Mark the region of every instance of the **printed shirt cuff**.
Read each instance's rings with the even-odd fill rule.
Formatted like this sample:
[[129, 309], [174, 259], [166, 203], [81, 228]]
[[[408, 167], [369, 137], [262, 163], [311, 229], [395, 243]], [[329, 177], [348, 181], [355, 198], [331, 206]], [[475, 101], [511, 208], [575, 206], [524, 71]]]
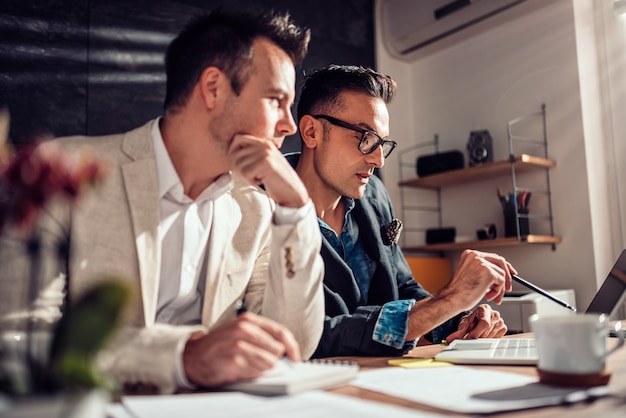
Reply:
[[392, 301], [384, 304], [380, 313], [374, 329], [373, 340], [382, 344], [393, 347], [397, 349], [402, 349], [405, 344], [405, 340], [408, 330], [408, 323], [409, 313], [416, 301], [412, 299], [408, 300], [402, 300]]

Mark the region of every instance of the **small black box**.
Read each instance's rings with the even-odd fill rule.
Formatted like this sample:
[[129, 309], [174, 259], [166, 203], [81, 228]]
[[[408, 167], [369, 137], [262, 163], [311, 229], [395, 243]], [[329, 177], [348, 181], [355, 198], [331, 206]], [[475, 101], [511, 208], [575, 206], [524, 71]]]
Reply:
[[421, 156], [416, 159], [417, 176], [422, 177], [448, 171], [464, 168], [464, 155], [461, 151], [455, 150], [434, 154]]
[[426, 239], [425, 237], [426, 244], [451, 243], [455, 242], [456, 234], [456, 228], [452, 227], [444, 227], [442, 228], [434, 228], [426, 230]]

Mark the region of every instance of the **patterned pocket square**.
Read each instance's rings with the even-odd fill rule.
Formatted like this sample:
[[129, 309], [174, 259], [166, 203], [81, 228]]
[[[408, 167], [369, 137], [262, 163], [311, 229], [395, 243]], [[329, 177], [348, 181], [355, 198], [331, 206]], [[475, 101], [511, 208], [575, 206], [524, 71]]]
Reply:
[[389, 224], [385, 233], [384, 240], [386, 245], [390, 245], [397, 244], [403, 227], [402, 223], [398, 218], [394, 218]]

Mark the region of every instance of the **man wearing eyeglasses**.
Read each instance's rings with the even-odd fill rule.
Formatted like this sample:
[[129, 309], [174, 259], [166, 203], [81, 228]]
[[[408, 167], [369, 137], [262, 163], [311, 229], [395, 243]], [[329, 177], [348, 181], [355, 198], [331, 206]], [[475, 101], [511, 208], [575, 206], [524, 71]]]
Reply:
[[397, 242], [398, 220], [394, 219], [390, 198], [381, 181], [374, 174], [374, 170], [382, 167], [398, 143], [388, 138], [389, 116], [387, 106], [396, 91], [396, 83], [389, 77], [367, 68], [348, 66], [329, 66], [307, 77], [298, 106], [299, 129], [303, 141], [302, 152], [297, 163], [290, 157], [314, 202], [323, 239], [321, 254], [325, 264], [324, 290], [326, 315], [323, 335], [314, 357], [353, 355], [389, 356], [402, 354], [413, 348], [421, 337], [431, 342], [451, 341], [458, 338], [502, 337], [507, 329], [498, 312], [483, 304], [472, 310], [483, 297], [500, 303], [506, 291], [511, 289], [510, 275], [516, 270], [499, 255], [467, 250], [461, 256], [457, 270], [449, 284], [436, 295], [431, 295], [415, 281]]

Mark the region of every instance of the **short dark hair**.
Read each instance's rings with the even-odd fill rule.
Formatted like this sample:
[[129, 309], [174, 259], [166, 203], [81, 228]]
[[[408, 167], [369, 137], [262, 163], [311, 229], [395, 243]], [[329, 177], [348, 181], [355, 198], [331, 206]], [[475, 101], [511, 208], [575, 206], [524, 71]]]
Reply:
[[370, 68], [346, 65], [331, 65], [305, 76], [305, 82], [299, 100], [297, 112], [299, 121], [306, 114], [321, 114], [330, 113], [341, 107], [340, 98], [341, 93], [347, 91], [361, 92], [383, 100], [387, 105], [391, 102], [396, 90], [396, 83], [390, 76], [382, 74]]
[[288, 13], [280, 14], [273, 11], [258, 13], [227, 12], [220, 9], [211, 13], [203, 15], [191, 21], [169, 45], [166, 53], [165, 64], [167, 79], [166, 97], [164, 104], [165, 108], [184, 105], [203, 71], [210, 66], [215, 66], [225, 73], [229, 78], [235, 94], [239, 94], [251, 74], [250, 69], [253, 52], [253, 43], [257, 38], [264, 37], [275, 43], [290, 56], [295, 65], [300, 64], [306, 55], [310, 38], [310, 30], [296, 26], [292, 21]]

